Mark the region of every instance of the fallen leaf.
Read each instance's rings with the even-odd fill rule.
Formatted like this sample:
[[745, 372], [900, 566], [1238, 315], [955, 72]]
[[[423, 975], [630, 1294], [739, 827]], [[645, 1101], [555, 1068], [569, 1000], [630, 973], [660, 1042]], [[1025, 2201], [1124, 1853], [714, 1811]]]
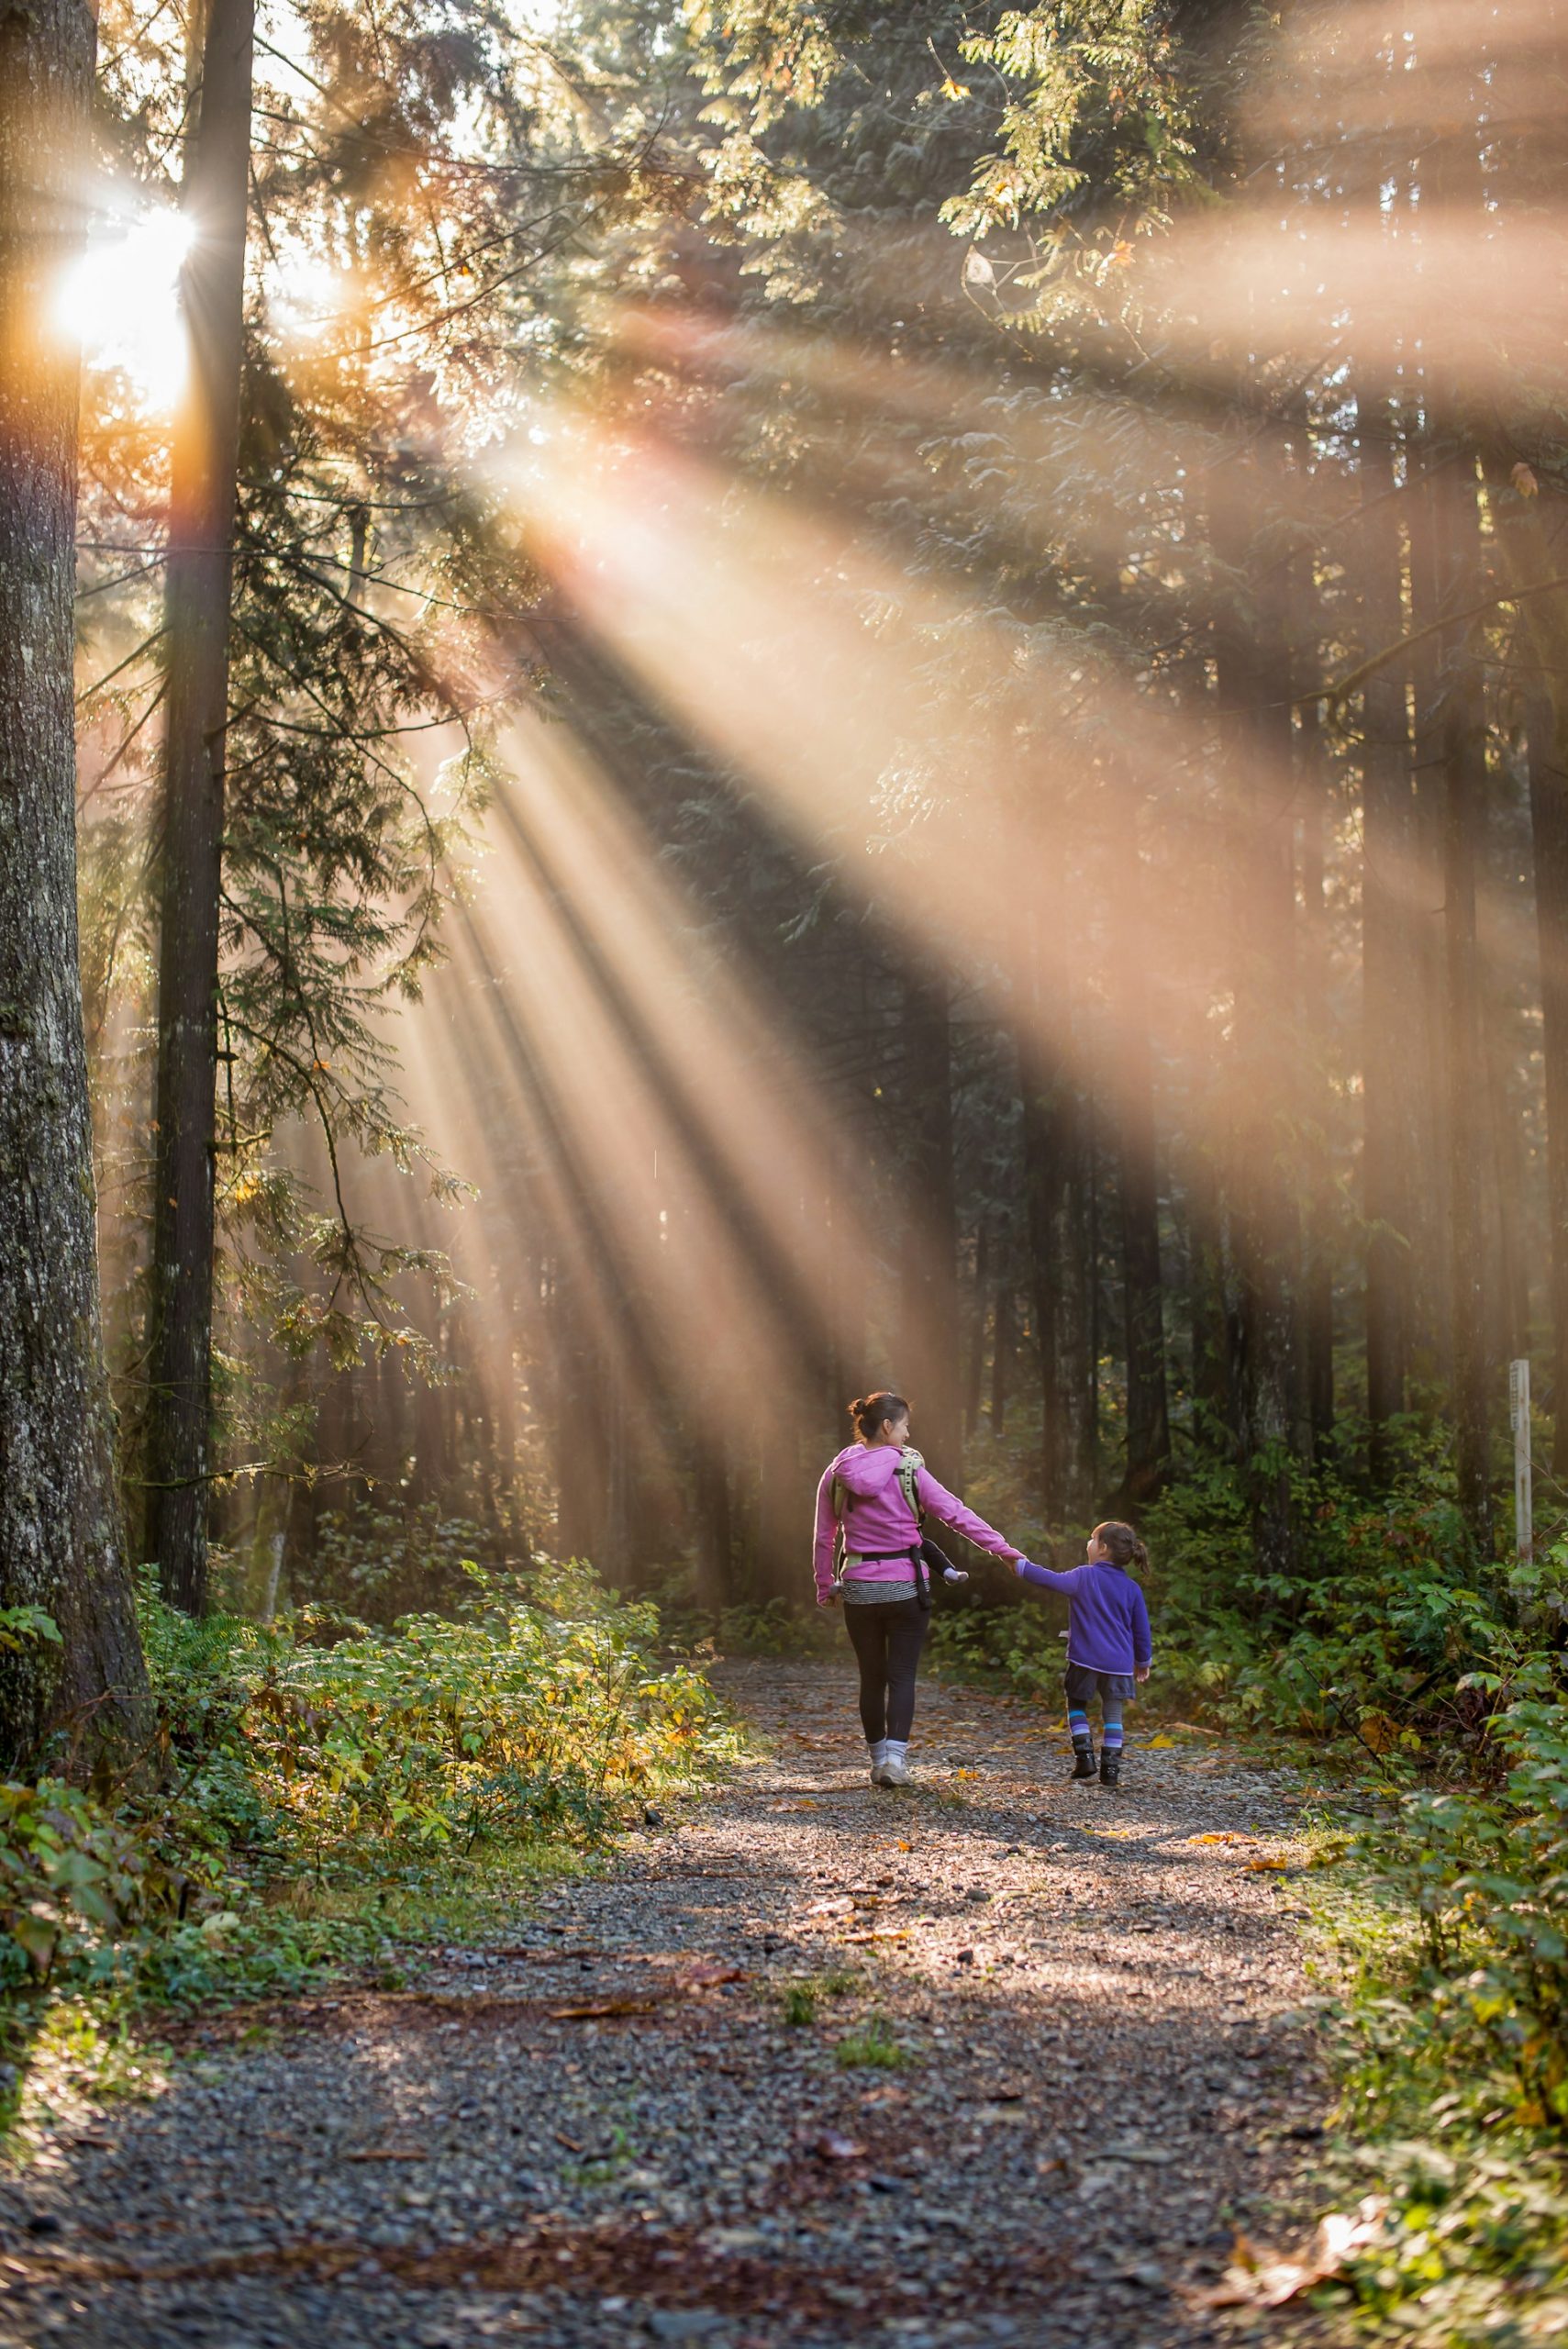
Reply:
[[398, 2162], [421, 2162], [428, 2157], [425, 2151], [417, 2148], [384, 2147], [361, 2149], [346, 2153], [341, 2158], [351, 2163]]
[[1241, 2235], [1237, 2235], [1232, 2264], [1218, 2286], [1207, 2291], [1184, 2294], [1191, 2307], [1207, 2309], [1247, 2306], [1272, 2309], [1283, 2306], [1339, 2273], [1350, 2254], [1373, 2242], [1379, 2232], [1386, 2203], [1377, 2198], [1367, 2198], [1353, 2219], [1347, 2213], [1329, 2213], [1320, 2222], [1311, 2248], [1304, 2258], [1291, 2259], [1263, 2252]]
[[1173, 1750], [1176, 1742], [1167, 1735], [1160, 1734], [1149, 1741], [1147, 1751], [1154, 1751]]
[[1186, 1839], [1189, 1844], [1208, 1845], [1251, 1846], [1256, 1843], [1257, 1839], [1252, 1836], [1231, 1831], [1211, 1831], [1201, 1832]]
[[851, 1897], [842, 1896], [819, 1901], [812, 1905], [805, 1913], [809, 1918], [851, 1913], [856, 1904]]
[[866, 2149], [861, 2144], [838, 2132], [828, 2131], [814, 2141], [811, 2150], [823, 2159], [834, 2161], [846, 2161], [863, 2157]]
[[1284, 1858], [1270, 1856], [1255, 1856], [1246, 1862], [1247, 1872], [1281, 1873], [1287, 1871], [1290, 1864]]

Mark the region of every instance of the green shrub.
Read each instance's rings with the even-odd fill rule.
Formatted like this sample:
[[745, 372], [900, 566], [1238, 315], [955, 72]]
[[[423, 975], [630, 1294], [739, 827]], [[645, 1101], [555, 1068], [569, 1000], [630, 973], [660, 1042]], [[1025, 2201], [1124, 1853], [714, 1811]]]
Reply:
[[368, 1892], [400, 1888], [483, 1845], [591, 1846], [647, 1790], [700, 1777], [732, 1743], [727, 1717], [700, 1674], [660, 1661], [656, 1611], [619, 1602], [579, 1564], [503, 1583], [470, 1575], [468, 1617], [409, 1616], [384, 1631], [306, 1609], [269, 1628], [221, 1616], [195, 1622], [146, 1598], [143, 1622], [163, 1762], [155, 1793], [129, 1789], [112, 1806], [52, 1779], [0, 1789], [0, 1986], [33, 1979], [56, 1985], [136, 1981], [166, 1996], [203, 1990], [227, 1978], [261, 1988], [282, 1986], [332, 1956], [372, 1950], [386, 1939]]

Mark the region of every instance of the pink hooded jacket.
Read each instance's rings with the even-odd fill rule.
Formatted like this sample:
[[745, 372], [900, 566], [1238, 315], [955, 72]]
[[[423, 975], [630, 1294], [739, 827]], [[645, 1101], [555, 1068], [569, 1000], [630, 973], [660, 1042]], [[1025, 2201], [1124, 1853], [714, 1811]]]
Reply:
[[[907, 1552], [921, 1537], [897, 1479], [901, 1451], [890, 1444], [869, 1446], [851, 1444], [830, 1463], [818, 1486], [814, 1559], [818, 1600], [832, 1589], [835, 1523], [831, 1492], [835, 1477], [845, 1486], [848, 1497], [844, 1523], [850, 1553]], [[1010, 1561], [1023, 1554], [939, 1483], [923, 1465], [917, 1473], [917, 1491], [928, 1514], [995, 1556]], [[857, 1568], [857, 1579], [906, 1579], [911, 1571], [906, 1556], [897, 1554]]]

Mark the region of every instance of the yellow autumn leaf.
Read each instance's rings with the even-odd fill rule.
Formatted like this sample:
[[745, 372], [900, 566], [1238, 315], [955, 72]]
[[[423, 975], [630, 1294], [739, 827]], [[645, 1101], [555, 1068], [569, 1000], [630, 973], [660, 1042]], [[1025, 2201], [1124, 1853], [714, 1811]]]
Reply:
[[1149, 1741], [1148, 1751], [1170, 1750], [1173, 1748], [1175, 1741], [1167, 1735], [1161, 1734]]
[[1283, 1858], [1264, 1856], [1255, 1856], [1246, 1861], [1247, 1871], [1276, 1873], [1284, 1872], [1290, 1864]]

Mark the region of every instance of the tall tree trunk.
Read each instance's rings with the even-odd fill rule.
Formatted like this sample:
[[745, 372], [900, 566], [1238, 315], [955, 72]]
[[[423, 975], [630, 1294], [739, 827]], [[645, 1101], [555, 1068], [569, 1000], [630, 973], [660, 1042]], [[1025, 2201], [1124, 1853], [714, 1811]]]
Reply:
[[[1470, 1535], [1483, 1557], [1490, 1557], [1493, 1542], [1488, 1407], [1487, 1277], [1482, 1148], [1487, 1093], [1481, 1008], [1483, 978], [1477, 933], [1476, 886], [1486, 809], [1485, 678], [1467, 621], [1457, 618], [1442, 633], [1440, 745], [1445, 794], [1443, 841], [1445, 980], [1449, 1118], [1450, 1256], [1453, 1324], [1453, 1406], [1459, 1501]], [[1463, 614], [1481, 597], [1482, 553], [1474, 452], [1451, 417], [1444, 440], [1433, 448], [1429, 493], [1433, 498], [1440, 608], [1446, 613]]]
[[197, 110], [188, 146], [182, 200], [195, 237], [182, 280], [189, 371], [173, 443], [165, 612], [167, 678], [166, 778], [159, 878], [160, 941], [156, 1123], [146, 1469], [148, 1486], [146, 1544], [169, 1600], [199, 1613], [206, 1598], [214, 1249], [215, 1111], [219, 936], [229, 630], [239, 427], [254, 0], [208, 0]]
[[1123, 841], [1127, 948], [1117, 956], [1113, 977], [1118, 1021], [1115, 1110], [1121, 1229], [1127, 1384], [1127, 1453], [1124, 1490], [1129, 1504], [1147, 1500], [1158, 1492], [1169, 1471], [1171, 1448], [1163, 1319], [1153, 1072], [1147, 975], [1143, 960], [1144, 910], [1140, 856], [1135, 822]]
[[1010, 1247], [998, 1271], [993, 1346], [990, 1405], [991, 1431], [994, 1438], [1005, 1434], [1017, 1345], [1017, 1309]]
[[1211, 1436], [1227, 1429], [1233, 1418], [1230, 1392], [1231, 1357], [1228, 1323], [1226, 1256], [1222, 1215], [1215, 1167], [1205, 1145], [1190, 1145], [1184, 1186], [1186, 1206], [1187, 1288], [1191, 1359], [1191, 1393]]
[[[1423, 1180], [1411, 1182], [1408, 1208], [1413, 1249], [1409, 1282], [1408, 1368], [1446, 1386], [1452, 1376], [1452, 1317], [1448, 1237], [1450, 1226], [1448, 1137], [1451, 1120], [1444, 993], [1445, 914], [1443, 840], [1446, 796], [1442, 752], [1441, 656], [1436, 629], [1440, 615], [1440, 576], [1434, 502], [1420, 479], [1407, 498], [1411, 622], [1418, 638], [1411, 665], [1410, 706], [1416, 791], [1414, 804], [1414, 941], [1410, 963], [1416, 1001], [1412, 1027], [1425, 1082], [1413, 1121], [1417, 1136], [1413, 1167], [1422, 1169]], [[1411, 468], [1427, 458], [1420, 447], [1425, 419], [1412, 412], [1406, 425]]]
[[[1410, 1185], [1418, 1161], [1408, 1091], [1413, 1061], [1418, 1073], [1423, 1057], [1414, 1051], [1419, 999], [1413, 957], [1412, 898], [1416, 864], [1406, 675], [1399, 664], [1390, 664], [1370, 678], [1363, 697], [1362, 763], [1362, 1070], [1363, 1125], [1362, 1206], [1365, 1237], [1365, 1342], [1372, 1475], [1380, 1486], [1390, 1474], [1388, 1424], [1405, 1407], [1410, 1330], [1411, 1250]], [[1368, 397], [1358, 417], [1362, 618], [1368, 653], [1397, 642], [1405, 629], [1391, 409]]]
[[1286, 650], [1268, 566], [1253, 548], [1251, 519], [1264, 485], [1253, 462], [1238, 451], [1217, 482], [1213, 509], [1215, 544], [1234, 583], [1221, 598], [1215, 625], [1216, 674], [1230, 823], [1235, 1001], [1227, 1195], [1239, 1289], [1238, 1429], [1260, 1560], [1273, 1573], [1294, 1572], [1298, 1544], [1291, 1496], [1290, 1463], [1299, 1427], [1296, 1297], [1301, 1262], [1300, 1210], [1287, 1168], [1293, 1162], [1299, 1054], [1296, 1034], [1296, 897], [1290, 805], [1293, 751]]
[[90, 184], [94, 17], [83, 0], [36, 0], [0, 11], [0, 1607], [38, 1607], [54, 1620], [61, 1643], [34, 1640], [0, 1660], [0, 1759], [22, 1765], [55, 1727], [91, 1745], [126, 1747], [143, 1725], [146, 1688], [113, 1481], [111, 1428], [102, 1357], [95, 1239], [94, 1170], [77, 940], [72, 615], [78, 363], [51, 317], [57, 279], [80, 241], [82, 190]]
[[[1303, 1102], [1303, 1182], [1307, 1203], [1301, 1320], [1303, 1425], [1297, 1448], [1321, 1457], [1331, 1438], [1334, 1421], [1334, 1253], [1330, 1061], [1330, 950], [1325, 885], [1329, 776], [1315, 707], [1304, 715], [1297, 744], [1303, 798], [1300, 832], [1301, 952], [1299, 959], [1299, 1017], [1305, 1075], [1311, 1096]], [[1318, 647], [1314, 641], [1309, 653], [1316, 672]]]
[[961, 1339], [957, 1259], [957, 1218], [953, 1152], [951, 1051], [949, 987], [945, 973], [923, 963], [906, 972], [901, 1028], [900, 1098], [910, 1123], [908, 1199], [900, 1271], [900, 1381], [916, 1407], [915, 1439], [943, 1481], [957, 1489], [962, 1476]]
[[976, 1230], [974, 1273], [963, 1401], [963, 1433], [966, 1443], [978, 1428], [984, 1381], [985, 1338], [990, 1289], [990, 1222], [983, 1215]]
[[1568, 1481], [1568, 678], [1564, 676], [1552, 701], [1539, 694], [1530, 703], [1529, 763], [1535, 891], [1540, 953], [1547, 1132], [1546, 1163], [1550, 1251], [1549, 1269], [1552, 1353], [1553, 1475]]
[[[1534, 670], [1526, 709], [1528, 764], [1542, 1021], [1541, 1037], [1546, 1118], [1546, 1183], [1550, 1251], [1548, 1271], [1552, 1347], [1553, 1475], [1568, 1480], [1568, 595], [1530, 592], [1519, 604], [1519, 650]], [[1531, 591], [1561, 570], [1554, 532], [1537, 508], [1538, 490], [1524, 496], [1511, 480], [1511, 451], [1489, 465], [1489, 488], [1499, 543], [1514, 585]]]
[[1026, 1036], [1018, 1041], [1024, 1109], [1021, 1121], [1025, 1221], [1042, 1389], [1041, 1504], [1049, 1521], [1062, 1523], [1093, 1505], [1095, 1365], [1092, 1356], [1092, 1283], [1097, 1269], [1089, 1263], [1087, 1154], [1084, 1106], [1064, 1069], [1043, 1067], [1038, 1045]]
[[728, 1440], [722, 1429], [715, 1425], [698, 1433], [695, 1475], [695, 1582], [698, 1603], [710, 1609], [720, 1609], [734, 1600], [732, 1508]]
[[1040, 1503], [1047, 1523], [1060, 1522], [1065, 1510], [1065, 1408], [1060, 1373], [1059, 1328], [1061, 1314], [1055, 1201], [1060, 1186], [1060, 1081], [1042, 1066], [1031, 1027], [1018, 1039], [1021, 1104], [1022, 1178], [1029, 1295], [1039, 1353], [1042, 1404], [1041, 1442], [1040, 1459]]

